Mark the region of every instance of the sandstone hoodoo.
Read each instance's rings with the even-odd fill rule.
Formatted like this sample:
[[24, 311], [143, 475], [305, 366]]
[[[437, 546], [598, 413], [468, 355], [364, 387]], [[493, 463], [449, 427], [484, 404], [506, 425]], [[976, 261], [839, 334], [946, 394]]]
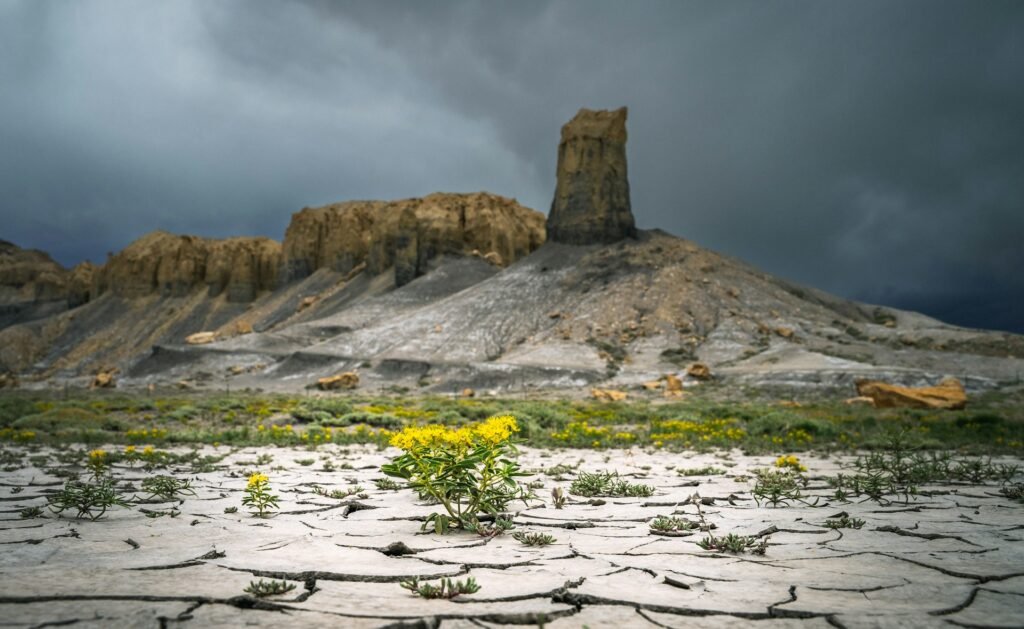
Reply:
[[613, 111], [596, 111], [581, 109], [574, 118], [562, 127], [558, 155], [556, 190], [547, 222], [547, 240], [579, 245], [612, 243], [636, 235], [635, 223], [631, 208], [625, 147], [627, 139], [626, 127], [627, 109], [623, 107]]

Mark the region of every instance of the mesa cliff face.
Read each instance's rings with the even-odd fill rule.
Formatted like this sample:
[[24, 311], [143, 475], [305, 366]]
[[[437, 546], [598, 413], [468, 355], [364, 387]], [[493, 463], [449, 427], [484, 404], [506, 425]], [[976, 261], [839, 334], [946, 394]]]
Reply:
[[597, 111], [581, 109], [576, 116], [562, 127], [558, 155], [556, 188], [547, 222], [547, 238], [552, 241], [579, 245], [611, 243], [637, 235], [631, 208], [625, 147], [627, 139], [626, 127], [627, 109], [624, 107], [614, 111]]
[[108, 260], [104, 266], [94, 272], [90, 297], [95, 298], [109, 291], [118, 296], [131, 299], [155, 295], [163, 297], [184, 297], [197, 287], [205, 286], [212, 298], [225, 292], [229, 302], [250, 302], [262, 291], [272, 290], [275, 285], [281, 258], [281, 244], [266, 238], [236, 238], [217, 240], [171, 234], [157, 231], [142, 237]]
[[281, 279], [285, 282], [301, 279], [322, 268], [346, 273], [365, 262], [369, 273], [377, 274], [395, 265], [396, 284], [400, 286], [425, 273], [430, 259], [446, 254], [465, 255], [475, 251], [503, 265], [508, 264], [532, 252], [544, 242], [544, 216], [507, 198], [482, 192], [470, 194], [435, 193], [424, 197], [389, 202], [375, 201], [355, 201], [304, 209], [294, 215], [285, 235]]

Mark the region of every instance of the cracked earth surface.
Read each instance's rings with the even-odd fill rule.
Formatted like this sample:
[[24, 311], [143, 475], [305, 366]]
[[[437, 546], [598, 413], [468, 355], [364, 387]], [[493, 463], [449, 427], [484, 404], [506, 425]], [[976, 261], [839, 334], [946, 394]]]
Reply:
[[[616, 470], [629, 480], [655, 486], [652, 497], [588, 499], [572, 496], [562, 510], [546, 503], [553, 487], [568, 489], [572, 476], [534, 475], [540, 499], [515, 514], [516, 531], [551, 533], [558, 541], [547, 547], [526, 547], [508, 535], [485, 539], [471, 533], [421, 534], [420, 522], [436, 508], [421, 502], [411, 490], [378, 490], [373, 483], [393, 452], [369, 447], [322, 446], [318, 451], [269, 447], [237, 449], [208, 472], [115, 467], [114, 478], [137, 487], [145, 476], [169, 473], [192, 480], [196, 495], [178, 501], [113, 508], [98, 522], [53, 516], [21, 520], [21, 509], [44, 505], [63, 480], [35, 466], [0, 474], [0, 627], [31, 627], [73, 624], [77, 627], [306, 626], [463, 628], [518, 624], [552, 627], [934, 627], [1024, 627], [1024, 505], [1001, 496], [996, 485], [939, 484], [923, 487], [920, 495], [891, 502], [836, 502], [823, 477], [841, 472], [853, 457], [804, 458], [810, 480], [805, 497], [818, 497], [818, 506], [758, 507], [751, 496], [751, 469], [770, 467], [774, 458], [733, 453], [695, 454], [522, 449], [520, 463], [530, 471], [568, 463], [586, 471]], [[703, 551], [697, 543], [706, 533], [671, 537], [651, 533], [648, 523], [659, 515], [697, 519], [696, 493], [704, 516], [716, 534], [736, 533], [769, 540], [764, 556]], [[281, 499], [280, 511], [264, 520], [250, 515], [239, 504], [253, 460], [264, 453], [275, 457], [263, 470]], [[474, 576], [481, 590], [449, 600], [424, 600], [397, 585], [409, 577], [427, 579]], [[243, 593], [250, 581], [283, 578], [297, 586], [287, 594], [258, 599]], [[843, 512], [866, 522], [861, 529], [829, 529], [823, 522]], [[725, 475], [683, 477], [672, 467], [724, 467]], [[315, 484], [329, 490], [362, 487], [362, 494], [339, 500], [313, 492]], [[178, 516], [147, 517], [140, 507], [151, 514], [176, 508]], [[201, 454], [223, 454], [229, 450], [205, 447]], [[338, 469], [323, 471], [326, 456]], [[297, 461], [314, 457], [317, 463], [305, 467]]]

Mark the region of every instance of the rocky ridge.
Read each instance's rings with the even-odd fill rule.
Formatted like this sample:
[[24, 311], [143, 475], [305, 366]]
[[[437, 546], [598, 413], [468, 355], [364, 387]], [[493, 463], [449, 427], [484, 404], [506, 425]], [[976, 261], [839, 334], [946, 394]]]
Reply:
[[687, 386], [727, 381], [734, 387], [838, 388], [851, 395], [856, 380], [873, 379], [914, 386], [934, 385], [945, 375], [957, 376], [969, 392], [1016, 383], [1024, 369], [1024, 336], [958, 328], [915, 313], [857, 303], [793, 284], [662, 231], [636, 231], [630, 206], [625, 158], [625, 109], [609, 112], [582, 111], [563, 128], [555, 193], [545, 239], [543, 216], [511, 200], [491, 194], [438, 194], [392, 202], [358, 201], [302, 210], [294, 215], [281, 247], [265, 238], [217, 241], [159, 233], [145, 237], [98, 269], [79, 269], [82, 278], [91, 277], [89, 303], [68, 312], [0, 330], [0, 371], [19, 372], [22, 382], [122, 367], [119, 387], [187, 381], [199, 386], [222, 377], [236, 387], [294, 390], [346, 371], [357, 375], [360, 387], [408, 386], [431, 392], [488, 391], [531, 388], [615, 388], [644, 390], [644, 384], [672, 376]]
[[305, 278], [321, 267], [347, 274], [364, 262], [369, 273], [376, 274], [394, 266], [396, 285], [401, 286], [426, 273], [430, 260], [442, 255], [464, 255], [474, 253], [489, 257], [500, 266], [504, 266], [532, 252], [544, 242], [544, 215], [520, 205], [514, 200], [482, 192], [470, 194], [432, 194], [425, 197], [392, 201], [352, 201], [316, 208], [307, 208], [293, 215], [284, 239], [283, 281], [292, 281]]

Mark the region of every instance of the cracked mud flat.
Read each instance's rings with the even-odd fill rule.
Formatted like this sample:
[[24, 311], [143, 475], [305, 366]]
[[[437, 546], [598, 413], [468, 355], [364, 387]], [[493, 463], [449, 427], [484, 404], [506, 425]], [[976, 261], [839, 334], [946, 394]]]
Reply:
[[[21, 508], [46, 505], [46, 495], [63, 485], [62, 479], [31, 466], [0, 474], [0, 626], [163, 627], [213, 626], [478, 627], [519, 624], [553, 627], [931, 627], [935, 626], [1016, 627], [1024, 626], [1024, 506], [999, 494], [997, 485], [930, 485], [909, 501], [836, 503], [824, 479], [853, 457], [804, 458], [811, 481], [805, 496], [819, 496], [818, 507], [758, 507], [751, 498], [750, 470], [772, 465], [768, 456], [523, 449], [520, 463], [529, 471], [582, 461], [581, 471], [617, 470], [629, 480], [657, 487], [650, 498], [605, 498], [602, 506], [572, 495], [563, 510], [537, 502], [515, 515], [516, 530], [552, 533], [558, 542], [542, 548], [526, 547], [507, 534], [487, 540], [470, 533], [420, 534], [420, 522], [436, 508], [420, 503], [411, 490], [377, 490], [372, 481], [393, 452], [364, 447], [323, 446], [318, 450], [250, 447], [233, 452], [210, 473], [115, 467], [114, 477], [135, 486], [152, 473], [191, 478], [197, 495], [180, 502], [114, 507], [98, 522], [53, 516], [21, 520]], [[652, 534], [647, 525], [655, 516], [677, 514], [696, 519], [695, 492], [703, 498], [702, 512], [717, 534], [756, 535], [769, 540], [765, 556], [708, 552], [696, 545], [704, 532], [679, 538]], [[282, 502], [278, 514], [260, 520], [239, 507], [246, 473], [260, 454], [274, 455], [262, 468]], [[451, 600], [426, 600], [412, 596], [397, 583], [414, 575], [422, 580], [474, 576], [481, 591]], [[259, 599], [243, 593], [250, 581], [284, 578], [297, 587], [287, 594]], [[554, 486], [568, 490], [571, 478], [536, 474], [538, 496], [546, 499]], [[825, 528], [823, 522], [843, 511], [866, 522], [860, 530]], [[339, 500], [313, 493], [314, 484], [328, 490], [361, 487], [366, 495]], [[725, 475], [682, 477], [669, 467], [725, 467]], [[176, 506], [180, 515], [150, 518], [139, 510], [164, 511]], [[325, 458], [353, 469], [322, 470]], [[229, 449], [206, 447], [201, 454], [225, 454]], [[296, 461], [316, 458], [310, 467]]]

